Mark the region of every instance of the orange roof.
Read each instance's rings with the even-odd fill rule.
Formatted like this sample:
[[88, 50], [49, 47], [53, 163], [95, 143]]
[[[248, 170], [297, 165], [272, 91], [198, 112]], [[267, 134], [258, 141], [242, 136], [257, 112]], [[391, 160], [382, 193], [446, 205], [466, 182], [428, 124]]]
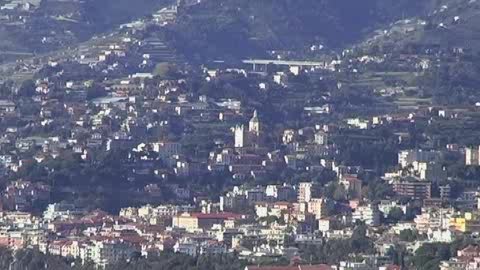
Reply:
[[[468, 246], [458, 252], [459, 253], [463, 254], [463, 256], [470, 256], [468, 255], [472, 253], [476, 254], [479, 254], [480, 252], [480, 248], [479, 246], [469, 245]], [[466, 253], [468, 254], [465, 254]]]
[[240, 219], [244, 216], [243, 215], [232, 213], [224, 212], [220, 212], [222, 213], [213, 213], [209, 214], [201, 213], [192, 213], [191, 216], [194, 217], [201, 219]]
[[249, 266], [248, 265], [247, 270], [331, 270], [333, 269], [329, 266], [324, 264], [321, 264], [317, 265], [308, 265], [288, 266]]
[[281, 201], [277, 202], [275, 202], [274, 205], [287, 206], [293, 205], [289, 202]]

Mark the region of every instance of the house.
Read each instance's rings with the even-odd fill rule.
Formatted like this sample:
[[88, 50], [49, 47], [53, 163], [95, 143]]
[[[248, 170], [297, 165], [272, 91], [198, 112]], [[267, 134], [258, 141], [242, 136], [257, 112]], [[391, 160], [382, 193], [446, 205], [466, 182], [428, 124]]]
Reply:
[[154, 21], [159, 24], [163, 24], [174, 23], [177, 17], [177, 12], [178, 14], [177, 7], [178, 6], [169, 6], [171, 7], [166, 7], [153, 14]]
[[456, 231], [461, 232], [480, 232], [480, 220], [477, 214], [469, 212], [467, 212], [462, 215], [456, 216], [451, 218], [450, 221], [450, 228]]
[[348, 126], [359, 129], [369, 129], [371, 125], [370, 120], [366, 120], [357, 118], [350, 118], [352, 119], [347, 119], [347, 122]]
[[24, 235], [19, 231], [0, 231], [0, 246], [7, 247], [14, 250], [24, 248], [24, 247], [26, 243]]
[[399, 152], [398, 157], [398, 164], [403, 168], [404, 168], [410, 165], [413, 165], [414, 162], [432, 162], [437, 161], [442, 158], [442, 153], [439, 151], [435, 151], [413, 150], [404, 150]]
[[96, 240], [83, 246], [80, 250], [80, 257], [84, 262], [88, 261], [92, 261], [97, 265], [103, 267], [109, 264], [128, 258], [135, 252], [140, 250], [129, 243], [122, 240]]
[[457, 252], [457, 256], [460, 257], [468, 257], [472, 258], [476, 257], [480, 257], [480, 247], [478, 246], [468, 245], [470, 246], [465, 247], [465, 248], [458, 251]]
[[192, 256], [196, 256], [198, 252], [197, 244], [194, 242], [190, 240], [184, 240], [176, 243], [173, 248], [174, 252], [186, 254]]
[[0, 114], [11, 113], [13, 113], [15, 111], [16, 107], [15, 103], [7, 100], [0, 100]]

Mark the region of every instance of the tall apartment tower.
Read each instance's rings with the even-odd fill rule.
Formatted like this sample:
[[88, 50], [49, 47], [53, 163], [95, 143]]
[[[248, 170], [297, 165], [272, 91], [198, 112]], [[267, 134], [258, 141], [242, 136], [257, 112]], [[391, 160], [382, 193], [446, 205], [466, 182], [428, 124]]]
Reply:
[[465, 155], [465, 163], [466, 165], [477, 166], [479, 165], [479, 148], [477, 147], [468, 147], [470, 148], [466, 148]]
[[299, 203], [306, 203], [311, 202], [312, 198], [316, 198], [318, 195], [318, 187], [315, 183], [309, 182], [301, 182], [303, 183], [299, 183], [297, 199]]

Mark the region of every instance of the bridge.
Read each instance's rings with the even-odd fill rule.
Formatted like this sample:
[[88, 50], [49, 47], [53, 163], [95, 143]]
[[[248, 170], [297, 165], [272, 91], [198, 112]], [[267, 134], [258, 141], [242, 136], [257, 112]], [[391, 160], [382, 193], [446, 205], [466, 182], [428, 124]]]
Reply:
[[301, 61], [291, 60], [293, 61], [287, 60], [277, 60], [257, 59], [252, 59], [248, 60], [243, 60], [242, 63], [250, 65], [253, 65], [253, 70], [256, 71], [257, 67], [258, 66], [262, 66], [266, 69], [267, 66], [271, 64], [271, 65], [282, 66], [289, 66], [287, 67], [297, 66], [302, 68], [309, 67], [321, 67], [325, 66], [325, 62], [311, 61]]

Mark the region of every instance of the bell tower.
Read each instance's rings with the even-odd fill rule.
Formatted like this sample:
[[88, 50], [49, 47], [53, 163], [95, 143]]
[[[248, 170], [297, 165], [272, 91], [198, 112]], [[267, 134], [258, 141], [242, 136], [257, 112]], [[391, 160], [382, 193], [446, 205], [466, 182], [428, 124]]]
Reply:
[[255, 135], [255, 136], [259, 136], [261, 131], [260, 121], [259, 120], [257, 110], [255, 110], [253, 116], [250, 121], [249, 124], [249, 132]]

